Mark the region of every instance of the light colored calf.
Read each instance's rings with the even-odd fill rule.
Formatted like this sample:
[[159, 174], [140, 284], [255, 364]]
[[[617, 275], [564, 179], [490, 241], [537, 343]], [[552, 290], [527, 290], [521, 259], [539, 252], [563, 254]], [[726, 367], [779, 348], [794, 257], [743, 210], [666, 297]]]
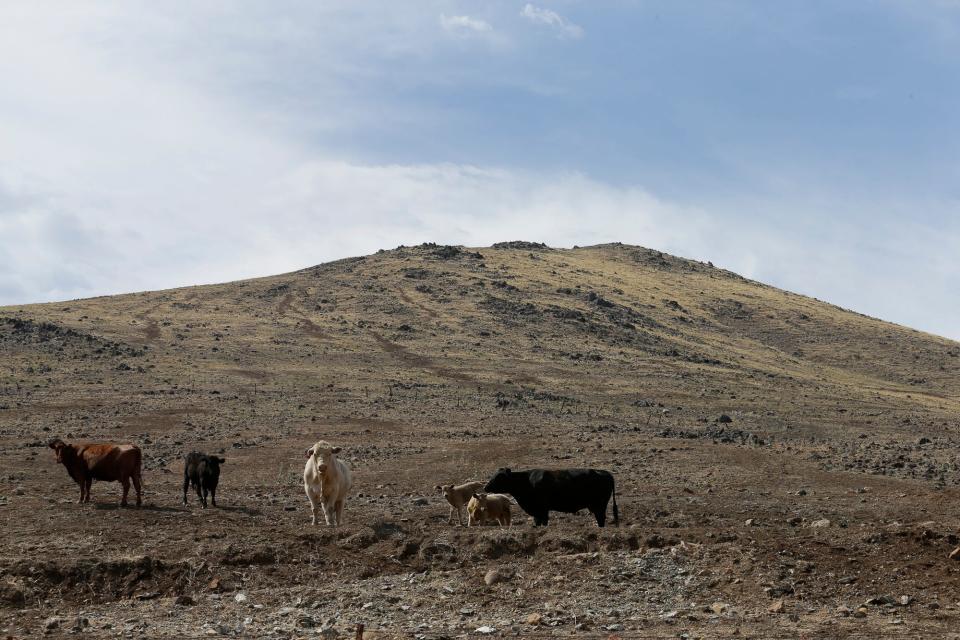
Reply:
[[467, 504], [468, 518], [468, 526], [479, 525], [489, 520], [495, 521], [502, 526], [511, 526], [511, 501], [508, 495], [492, 493], [475, 493]]
[[320, 441], [306, 450], [307, 460], [304, 471], [304, 487], [312, 508], [312, 524], [317, 525], [318, 504], [322, 509], [327, 526], [338, 526], [344, 521], [342, 516], [345, 499], [352, 486], [352, 476], [347, 464], [334, 456], [341, 451], [341, 447], [333, 447], [325, 441]]
[[454, 511], [456, 511], [459, 524], [463, 525], [462, 510], [467, 504], [474, 493], [481, 490], [485, 483], [482, 481], [471, 481], [460, 485], [438, 485], [434, 488], [441, 492], [451, 506], [448, 522], [452, 525]]

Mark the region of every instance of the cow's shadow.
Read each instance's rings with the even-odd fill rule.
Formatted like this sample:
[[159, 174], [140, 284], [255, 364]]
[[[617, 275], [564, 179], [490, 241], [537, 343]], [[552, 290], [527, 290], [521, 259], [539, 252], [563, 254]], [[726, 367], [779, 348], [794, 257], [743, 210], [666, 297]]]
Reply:
[[230, 505], [226, 506], [209, 507], [206, 511], [211, 512], [221, 511], [242, 513], [246, 515], [257, 516], [261, 515], [262, 513], [260, 509], [239, 505]]
[[136, 511], [165, 512], [184, 512], [190, 510], [185, 507], [174, 507], [150, 504], [145, 504], [139, 507], [132, 505], [121, 506], [119, 503], [92, 503], [97, 510], [118, 511], [127, 511], [125, 510]]

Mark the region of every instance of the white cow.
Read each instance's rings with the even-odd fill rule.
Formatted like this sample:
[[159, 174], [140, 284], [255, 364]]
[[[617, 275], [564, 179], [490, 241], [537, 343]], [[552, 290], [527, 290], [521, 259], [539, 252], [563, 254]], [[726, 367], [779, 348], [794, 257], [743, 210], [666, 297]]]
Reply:
[[346, 464], [334, 456], [341, 451], [341, 447], [333, 447], [325, 441], [320, 441], [306, 450], [307, 460], [304, 471], [304, 484], [306, 493], [312, 508], [312, 524], [316, 526], [318, 505], [322, 508], [325, 521], [328, 526], [337, 526], [343, 523], [342, 513], [346, 497], [352, 486], [351, 472]]

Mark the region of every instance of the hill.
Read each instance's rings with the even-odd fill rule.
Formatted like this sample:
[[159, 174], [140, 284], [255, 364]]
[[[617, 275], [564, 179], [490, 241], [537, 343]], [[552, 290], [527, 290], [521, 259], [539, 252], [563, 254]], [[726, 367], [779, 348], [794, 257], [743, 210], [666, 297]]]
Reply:
[[[8, 522], [0, 547], [4, 605], [12, 614], [7, 633], [29, 635], [55, 614], [71, 625], [81, 609], [95, 631], [138, 630], [131, 609], [156, 633], [262, 633], [307, 634], [328, 626], [347, 634], [349, 624], [434, 635], [491, 626], [501, 632], [535, 632], [527, 618], [559, 633], [583, 630], [661, 634], [877, 633], [892, 623], [929, 634], [950, 629], [958, 617], [958, 571], [945, 557], [956, 544], [957, 445], [960, 440], [960, 345], [749, 280], [706, 264], [620, 243], [564, 250], [516, 241], [478, 249], [430, 245], [400, 248], [257, 280], [0, 309], [0, 463], [6, 471], [0, 506]], [[500, 466], [597, 466], [614, 472], [624, 526], [599, 531], [585, 515], [562, 516], [542, 531], [523, 524], [509, 530], [451, 528], [436, 483], [488, 477]], [[114, 509], [117, 485], [94, 485], [94, 505], [75, 505], [75, 486], [44, 445], [52, 437], [135, 441], [144, 448], [148, 506], [140, 511]], [[303, 450], [320, 437], [343, 446], [358, 482], [341, 530], [311, 529], [301, 483]], [[224, 451], [221, 510], [179, 505], [182, 455], [193, 450]], [[500, 565], [510, 579], [487, 586], [483, 574]], [[190, 597], [196, 605], [174, 606], [176, 596]]]

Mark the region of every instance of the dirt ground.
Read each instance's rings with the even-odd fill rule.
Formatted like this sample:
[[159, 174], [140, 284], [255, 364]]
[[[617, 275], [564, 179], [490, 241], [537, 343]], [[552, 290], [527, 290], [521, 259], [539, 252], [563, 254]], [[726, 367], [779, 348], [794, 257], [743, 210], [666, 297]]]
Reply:
[[[426, 245], [389, 251], [258, 280], [0, 310], [0, 637], [351, 637], [360, 622], [370, 638], [541, 637], [960, 637], [960, 564], [947, 557], [959, 544], [960, 345], [755, 283], [708, 265], [622, 244], [557, 251], [527, 242], [475, 249]], [[447, 506], [433, 485], [488, 478], [499, 467], [604, 467], [615, 475], [621, 525], [599, 529], [589, 514], [553, 514], [547, 528], [535, 528], [516, 506], [513, 528], [450, 526]], [[136, 442], [144, 450], [145, 506], [119, 508], [119, 484], [94, 483], [92, 504], [76, 505], [79, 490], [45, 444], [55, 436], [70, 441]], [[341, 528], [312, 527], [302, 484], [304, 449], [320, 438], [341, 446], [356, 479]], [[223, 453], [219, 507], [202, 510], [194, 494], [181, 504], [183, 455], [192, 450]]]

